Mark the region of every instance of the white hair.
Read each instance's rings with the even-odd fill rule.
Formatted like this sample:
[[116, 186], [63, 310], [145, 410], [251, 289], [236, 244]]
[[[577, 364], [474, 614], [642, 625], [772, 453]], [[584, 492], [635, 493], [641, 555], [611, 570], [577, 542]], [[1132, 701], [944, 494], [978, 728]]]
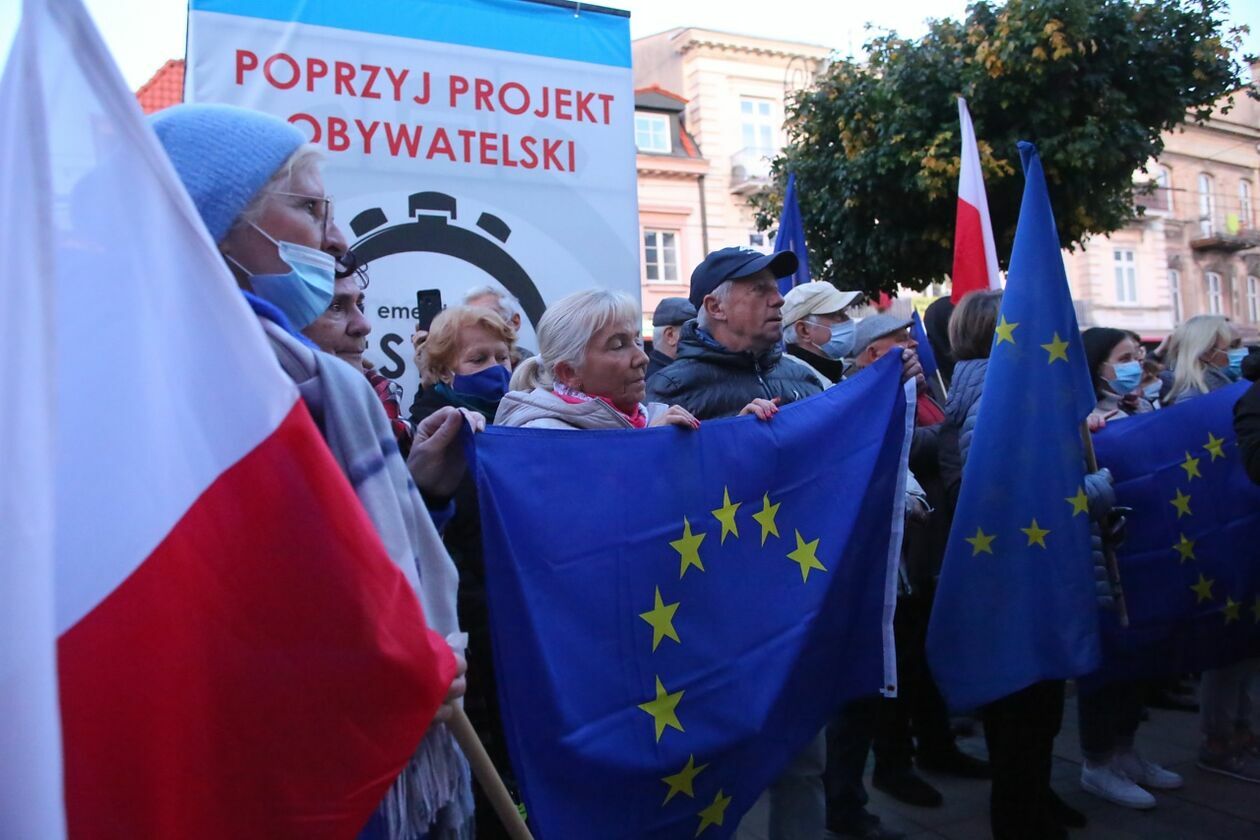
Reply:
[[[715, 298], [725, 306], [733, 289], [733, 280], [725, 280], [714, 289], [709, 295]], [[702, 300], [698, 310], [697, 319], [699, 327], [708, 331], [709, 327], [709, 320], [706, 309]]]
[[318, 170], [323, 161], [323, 154], [319, 146], [309, 143], [301, 146], [293, 152], [249, 202], [233, 224], [229, 234], [241, 226], [258, 220], [266, 203], [278, 192], [288, 192], [293, 177], [311, 170]]
[[576, 368], [583, 363], [587, 346], [594, 335], [611, 324], [627, 327], [633, 333], [638, 334], [641, 314], [639, 305], [626, 294], [600, 289], [589, 289], [570, 294], [548, 307], [540, 322], [536, 333], [539, 349], [537, 355], [523, 361], [511, 376], [510, 388], [517, 391], [531, 390], [537, 387], [550, 388], [555, 384], [555, 367], [563, 361]]
[[519, 303], [515, 297], [499, 287], [491, 285], [485, 285], [472, 288], [465, 293], [463, 301], [466, 305], [475, 299], [492, 295], [496, 299], [498, 312], [504, 319], [509, 321], [520, 312]]

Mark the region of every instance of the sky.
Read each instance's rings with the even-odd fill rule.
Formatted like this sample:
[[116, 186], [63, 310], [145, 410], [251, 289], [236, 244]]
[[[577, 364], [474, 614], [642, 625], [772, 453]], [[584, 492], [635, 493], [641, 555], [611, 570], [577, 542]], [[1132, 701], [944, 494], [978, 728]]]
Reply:
[[[818, 0], [776, 0], [771, 4], [753, 0], [605, 0], [601, 4], [628, 9], [631, 13], [631, 35], [636, 38], [679, 26], [694, 26], [818, 44], [839, 50], [843, 54], [858, 52], [866, 36], [865, 25], [894, 30], [905, 36], [918, 37], [925, 32], [928, 17], [965, 17], [966, 0], [885, 0], [881, 4], [837, 3], [823, 11]], [[183, 56], [187, 3], [183, 0], [84, 0], [130, 87], [135, 89], [145, 82], [166, 60]], [[1260, 0], [1235, 0], [1230, 4], [1232, 22], [1249, 24], [1254, 30], [1246, 44], [1247, 51], [1260, 54]], [[17, 25], [22, 0], [0, 0], [0, 56], [6, 56]]]

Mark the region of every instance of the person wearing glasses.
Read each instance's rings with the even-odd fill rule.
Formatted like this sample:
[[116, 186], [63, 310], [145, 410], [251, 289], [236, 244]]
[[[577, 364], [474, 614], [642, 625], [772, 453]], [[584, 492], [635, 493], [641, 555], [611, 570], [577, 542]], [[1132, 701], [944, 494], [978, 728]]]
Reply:
[[417, 489], [434, 497], [450, 496], [465, 472], [457, 437], [465, 417], [455, 408], [417, 433], [405, 463], [380, 400], [364, 373], [360, 357], [369, 328], [360, 310], [363, 276], [356, 269], [322, 181], [319, 152], [295, 126], [275, 117], [232, 106], [183, 104], [155, 113], [149, 120], [227, 266], [260, 323], [279, 364], [299, 390], [336, 461], [351, 484], [389, 554], [414, 587], [430, 628], [450, 641], [461, 667], [444, 706], [363, 833], [371, 837], [455, 837], [471, 830], [473, 806], [468, 764], [446, 725], [454, 701], [464, 693], [463, 643], [456, 613], [457, 572]]

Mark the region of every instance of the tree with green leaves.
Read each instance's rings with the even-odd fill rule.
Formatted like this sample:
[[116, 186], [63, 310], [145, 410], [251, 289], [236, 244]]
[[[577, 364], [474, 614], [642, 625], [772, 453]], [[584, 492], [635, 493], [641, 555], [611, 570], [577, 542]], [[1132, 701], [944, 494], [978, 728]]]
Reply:
[[787, 145], [772, 167], [773, 189], [754, 198], [762, 230], [776, 226], [789, 171], [795, 173], [813, 276], [852, 290], [891, 291], [900, 285], [920, 290], [951, 271], [961, 137], [955, 99], [965, 96], [975, 125], [1000, 263], [1005, 266], [1013, 240], [1023, 183], [1016, 142], [1032, 140], [1040, 150], [1063, 246], [1071, 248], [1088, 235], [1116, 231], [1135, 217], [1134, 174], [1162, 150], [1161, 134], [1189, 118], [1205, 121], [1222, 98], [1240, 94], [1240, 64], [1234, 57], [1243, 29], [1225, 27], [1223, 0], [1010, 0], [1003, 7], [982, 1], [969, 6], [966, 21], [937, 20], [919, 41], [886, 34], [866, 43], [867, 62], [836, 61], [788, 104]]

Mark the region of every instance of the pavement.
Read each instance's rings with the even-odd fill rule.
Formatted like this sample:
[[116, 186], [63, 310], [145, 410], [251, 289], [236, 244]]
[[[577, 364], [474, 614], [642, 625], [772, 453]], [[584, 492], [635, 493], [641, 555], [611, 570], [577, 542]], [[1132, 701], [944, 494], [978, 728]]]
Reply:
[[[1181, 774], [1187, 783], [1180, 791], [1154, 792], [1159, 804], [1145, 813], [1113, 805], [1080, 790], [1079, 779], [1082, 758], [1079, 746], [1075, 698], [1068, 697], [1061, 733], [1056, 741], [1052, 785], [1062, 798], [1087, 816], [1088, 827], [1070, 832], [1072, 840], [1182, 840], [1214, 838], [1245, 840], [1260, 838], [1260, 785], [1201, 771], [1195, 765], [1198, 746], [1198, 714], [1154, 709], [1137, 734], [1137, 748], [1145, 757]], [[866, 781], [871, 800], [868, 809], [890, 827], [905, 832], [909, 840], [990, 840], [988, 816], [988, 782], [959, 779], [928, 773], [921, 774], [943, 793], [944, 805], [938, 808], [922, 808], [902, 804], [870, 787], [871, 764], [868, 760]], [[764, 798], [743, 820], [736, 840], [767, 840]], [[958, 740], [961, 749], [977, 757], [986, 757], [983, 737], [978, 728], [975, 735]]]

